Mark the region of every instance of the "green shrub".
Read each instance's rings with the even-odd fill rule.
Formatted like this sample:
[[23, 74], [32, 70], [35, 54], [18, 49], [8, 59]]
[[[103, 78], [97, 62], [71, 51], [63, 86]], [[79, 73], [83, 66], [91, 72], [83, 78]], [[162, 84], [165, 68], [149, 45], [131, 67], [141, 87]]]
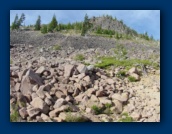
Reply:
[[112, 107], [112, 104], [106, 103], [105, 106], [105, 111], [104, 109], [103, 113], [109, 115], [113, 112], [109, 109]]
[[128, 115], [128, 113], [124, 113], [120, 116], [123, 117], [121, 116], [125, 116], [125, 118], [122, 118], [117, 121], [119, 122], [133, 122], [134, 121], [133, 118]]
[[46, 32], [47, 34], [47, 25], [42, 25], [41, 29], [41, 33], [45, 34]]
[[128, 79], [130, 82], [136, 82], [137, 81], [135, 77], [129, 76]]
[[77, 54], [74, 59], [78, 61], [83, 61], [85, 59], [84, 55], [80, 54]]
[[69, 111], [69, 113], [67, 113], [65, 121], [68, 122], [84, 122], [89, 121], [87, 119], [79, 115], [77, 116], [72, 115]]
[[54, 45], [53, 47], [53, 50], [61, 50], [61, 46], [57, 44], [58, 45]]
[[114, 57], [100, 57], [99, 60], [101, 60], [101, 63], [98, 63], [94, 66], [96, 67], [105, 69], [111, 66], [115, 66], [117, 67], [122, 66], [127, 68], [131, 68], [132, 67], [136, 64], [140, 64], [156, 66], [153, 64], [156, 64], [148, 60], [134, 59], [127, 59], [119, 60]]
[[91, 108], [94, 112], [96, 115], [101, 114], [103, 111], [103, 109], [95, 105], [94, 104]]
[[117, 77], [122, 79], [126, 76], [126, 72], [124, 71], [119, 71], [116, 75]]
[[18, 104], [16, 104], [13, 109], [13, 111], [10, 115], [10, 122], [17, 122], [19, 119], [18, 106]]

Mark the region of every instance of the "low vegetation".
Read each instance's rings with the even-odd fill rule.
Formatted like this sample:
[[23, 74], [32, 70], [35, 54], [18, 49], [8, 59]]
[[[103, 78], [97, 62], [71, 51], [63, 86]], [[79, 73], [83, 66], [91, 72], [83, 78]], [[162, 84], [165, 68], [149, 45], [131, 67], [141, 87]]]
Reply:
[[15, 104], [11, 114], [10, 115], [10, 122], [17, 122], [19, 119], [18, 106], [18, 104], [16, 104], [16, 106]]
[[129, 76], [128, 75], [128, 80], [131, 82], [136, 82], [137, 81], [135, 77]]
[[95, 105], [94, 104], [91, 108], [94, 112], [96, 115], [100, 114], [104, 111], [103, 110], [102, 108]]
[[[118, 122], [133, 122], [134, 121], [133, 118], [128, 115], [128, 113], [122, 113], [121, 115], [121, 119], [118, 120]], [[124, 117], [124, 118], [123, 119], [123, 117]]]
[[104, 107], [101, 107], [94, 105], [90, 108], [93, 110], [96, 115], [101, 114], [105, 114], [110, 115], [112, 113], [110, 109], [112, 106], [112, 104], [106, 103]]
[[80, 54], [78, 54], [73, 58], [78, 61], [83, 61], [85, 59], [84, 55]]
[[122, 70], [123, 71], [119, 71], [116, 75], [116, 77], [120, 78], [121, 79], [125, 78], [126, 76], [126, 72]]
[[88, 120], [80, 115], [76, 115], [78, 116], [74, 115], [73, 116], [70, 112], [68, 113], [67, 113], [65, 121], [68, 122], [86, 122]]
[[54, 45], [52, 49], [55, 50], [61, 50], [61, 46], [57, 44], [55, 45]]
[[152, 62], [148, 60], [136, 59], [127, 59], [119, 60], [115, 58], [117, 57], [102, 57], [98, 59], [102, 60], [101, 61], [101, 62], [96, 64], [95, 66], [99, 68], [107, 69], [111, 66], [113, 66], [117, 67], [122, 66], [128, 68], [130, 68], [136, 65], [137, 64], [141, 64], [153, 66], [154, 68], [158, 67], [157, 63], [152, 63]]

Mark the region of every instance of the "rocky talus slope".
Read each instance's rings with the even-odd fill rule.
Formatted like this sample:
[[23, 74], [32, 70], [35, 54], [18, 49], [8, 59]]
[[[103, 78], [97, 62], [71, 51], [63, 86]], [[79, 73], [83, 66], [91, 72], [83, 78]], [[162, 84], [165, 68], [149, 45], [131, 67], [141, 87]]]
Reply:
[[[121, 79], [117, 76], [118, 72], [125, 69], [122, 67], [117, 67], [111, 70], [100, 69], [94, 66], [99, 61], [96, 57], [98, 53], [101, 56], [114, 54], [110, 50], [110, 45], [108, 49], [94, 44], [94, 39], [92, 40], [93, 44], [89, 48], [89, 42], [86, 38], [84, 41], [79, 37], [65, 37], [62, 35], [57, 35], [53, 34], [36, 37], [34, 32], [32, 33], [26, 33], [16, 37], [12, 33], [10, 42], [14, 47], [10, 49], [10, 56], [11, 60], [10, 69], [10, 114], [13, 119], [12, 121], [27, 122], [72, 122], [76, 121], [93, 122], [115, 122], [124, 121], [147, 122], [160, 122], [160, 70], [156, 70], [150, 67], [147, 71], [147, 75], [144, 75], [140, 69], [132, 66], [128, 71], [126, 75], [135, 77], [138, 81], [136, 82], [130, 82], [127, 78]], [[138, 56], [140, 51], [135, 51], [135, 56], [133, 57], [133, 53], [132, 49], [128, 49], [129, 54], [128, 57], [131, 58], [138, 57], [145, 59], [151, 53], [159, 54], [159, 49], [156, 47], [151, 47], [142, 45], [143, 47], [149, 51], [142, 52], [142, 55]], [[77, 61], [73, 58], [78, 54], [82, 54], [86, 57], [83, 61]], [[57, 42], [61, 42], [61, 50], [53, 50], [52, 48]], [[85, 47], [77, 48], [79, 44], [75, 46], [76, 39], [81, 41]], [[107, 39], [97, 39], [101, 42], [104, 40], [106, 43]], [[91, 65], [86, 65], [85, 63], [89, 63]]]

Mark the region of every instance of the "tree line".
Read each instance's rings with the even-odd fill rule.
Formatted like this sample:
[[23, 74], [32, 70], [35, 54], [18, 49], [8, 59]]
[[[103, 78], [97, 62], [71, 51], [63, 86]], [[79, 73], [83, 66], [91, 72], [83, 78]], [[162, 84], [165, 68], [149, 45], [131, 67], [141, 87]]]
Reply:
[[[50, 23], [48, 24], [41, 24], [41, 16], [39, 15], [34, 25], [30, 25], [34, 27], [34, 30], [39, 31], [44, 34], [50, 32], [54, 32], [64, 30], [71, 30], [69, 29], [79, 30], [81, 31], [81, 35], [84, 36], [87, 32], [92, 26], [93, 25], [89, 22], [89, 18], [87, 14], [85, 15], [84, 20], [83, 22], [78, 22], [65, 24], [59, 23], [58, 22], [56, 18], [55, 14], [54, 14]], [[111, 38], [113, 34], [114, 35], [116, 39], [126, 38], [129, 39], [132, 37], [130, 36], [138, 36], [147, 40], [154, 40], [152, 35], [149, 37], [146, 31], [144, 34], [139, 34], [134, 30], [131, 29], [124, 24], [123, 23], [122, 19], [121, 21], [119, 21], [123, 26], [126, 30], [127, 31], [125, 35], [117, 32], [118, 31], [103, 29], [100, 26], [96, 28], [94, 32], [97, 34], [101, 34], [110, 35]], [[22, 13], [19, 19], [18, 14], [16, 14], [14, 21], [11, 26], [12, 31], [13, 30], [17, 30], [23, 25], [25, 18], [26, 18], [24, 13]], [[106, 17], [113, 20], [117, 20], [116, 17], [114, 19], [112, 16], [106, 15]]]

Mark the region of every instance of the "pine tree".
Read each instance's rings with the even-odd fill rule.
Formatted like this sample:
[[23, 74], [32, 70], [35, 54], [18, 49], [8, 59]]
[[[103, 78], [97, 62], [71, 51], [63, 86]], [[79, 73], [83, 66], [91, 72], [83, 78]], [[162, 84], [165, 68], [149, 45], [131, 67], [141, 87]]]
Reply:
[[45, 34], [46, 32], [47, 34], [47, 25], [43, 25], [41, 28], [41, 33]]
[[81, 34], [83, 37], [88, 29], [89, 29], [90, 25], [87, 13], [84, 18], [83, 26], [82, 29]]
[[40, 30], [41, 28], [41, 17], [39, 15], [35, 25], [35, 30]]
[[13, 29], [11, 30], [18, 29], [19, 29], [20, 26], [22, 26], [23, 21], [24, 23], [25, 17], [24, 13], [22, 13], [20, 19], [18, 18], [18, 14], [16, 14], [14, 21], [12, 24], [11, 28]]
[[50, 23], [48, 27], [48, 32], [53, 32], [53, 30], [57, 27], [58, 23], [56, 19], [56, 16], [54, 15], [51, 22]]
[[12, 30], [17, 29], [18, 18], [18, 14], [16, 14], [14, 21], [12, 24], [12, 27], [11, 25]]

